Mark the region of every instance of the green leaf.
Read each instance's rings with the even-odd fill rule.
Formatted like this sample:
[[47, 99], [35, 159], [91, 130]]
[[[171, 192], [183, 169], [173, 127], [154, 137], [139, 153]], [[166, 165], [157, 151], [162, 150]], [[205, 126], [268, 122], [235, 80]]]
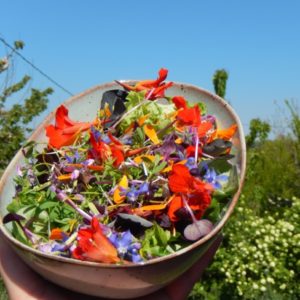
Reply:
[[162, 170], [167, 166], [167, 162], [165, 161], [163, 161], [163, 162], [159, 164], [159, 165], [153, 168], [151, 172], [153, 174], [151, 175], [156, 174], [158, 173]]
[[14, 222], [13, 221], [12, 230], [12, 235], [18, 240], [26, 245], [27, 245], [31, 246], [31, 242], [28, 239], [24, 233], [24, 232], [18, 223]]
[[146, 258], [163, 256], [168, 254], [173, 253], [175, 248], [178, 249], [181, 247], [177, 242], [180, 235], [172, 236], [169, 230], [165, 230], [156, 223], [151, 228], [146, 230], [144, 238], [142, 242], [141, 255]]
[[170, 233], [169, 231], [165, 231], [157, 224], [156, 223], [154, 227], [155, 231], [155, 235], [159, 240], [159, 244], [163, 246], [166, 246], [170, 237]]
[[42, 210], [44, 210], [55, 207], [56, 206], [59, 204], [57, 201], [46, 201], [40, 205], [39, 208]]
[[221, 211], [221, 206], [217, 198], [215, 197], [213, 197], [211, 203], [209, 207], [205, 212], [204, 216], [202, 217], [205, 219], [209, 219], [212, 223], [216, 223], [219, 220]]
[[201, 115], [206, 115], [207, 113], [207, 108], [206, 104], [202, 102], [199, 102], [197, 103], [200, 109]]
[[212, 169], [211, 168], [215, 170], [217, 174], [220, 174], [228, 172], [232, 167], [232, 165], [225, 159], [214, 159], [208, 162], [208, 164], [209, 168]]
[[220, 200], [225, 199], [227, 199], [234, 195], [234, 193], [238, 190], [239, 184], [239, 179], [238, 175], [237, 168], [236, 166], [232, 166], [230, 172], [229, 171], [229, 176], [227, 184], [224, 186], [222, 190], [215, 190], [213, 196]]

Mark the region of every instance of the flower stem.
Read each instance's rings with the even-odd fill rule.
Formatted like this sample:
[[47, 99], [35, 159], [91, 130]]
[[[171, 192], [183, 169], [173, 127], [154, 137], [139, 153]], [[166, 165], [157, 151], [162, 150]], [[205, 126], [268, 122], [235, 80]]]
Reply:
[[194, 128], [195, 138], [196, 139], [195, 144], [196, 142], [195, 149], [195, 165], [197, 166], [198, 155], [199, 139], [198, 132], [198, 128], [196, 128], [198, 127]]
[[198, 232], [201, 236], [202, 233], [199, 228], [197, 224], [197, 220], [192, 210], [188, 204], [186, 200], [185, 195], [181, 194], [183, 195], [181, 195], [185, 206], [191, 217], [193, 221], [193, 222], [196, 226]]

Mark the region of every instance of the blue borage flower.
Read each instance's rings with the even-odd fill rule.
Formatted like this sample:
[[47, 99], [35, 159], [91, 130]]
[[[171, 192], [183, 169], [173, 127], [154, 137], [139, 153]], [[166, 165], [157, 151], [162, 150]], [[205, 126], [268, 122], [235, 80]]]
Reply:
[[127, 231], [123, 232], [112, 232], [112, 233], [108, 235], [108, 238], [113, 245], [114, 245], [118, 252], [118, 254], [120, 258], [129, 260], [135, 263], [142, 262], [143, 260], [140, 255], [139, 252], [140, 247], [141, 249], [141, 245], [131, 233], [128, 229]]
[[68, 163], [75, 163], [80, 162], [81, 156], [80, 158], [79, 150], [78, 152], [77, 148], [73, 154], [65, 154], [65, 157]]
[[138, 198], [140, 195], [144, 195], [148, 193], [149, 193], [149, 183], [147, 182], [143, 182], [139, 187], [138, 189], [134, 186], [130, 188], [130, 189], [126, 194], [127, 201], [131, 202], [129, 203], [134, 203]]
[[223, 174], [219, 175], [218, 176], [216, 172], [214, 169], [210, 169], [208, 167], [204, 176], [205, 181], [213, 185], [214, 189], [221, 189], [222, 187], [222, 186], [221, 182], [225, 182], [228, 181], [228, 176]]
[[112, 142], [110, 138], [107, 135], [103, 134], [93, 126], [91, 126], [91, 132], [97, 142], [99, 142], [101, 139], [104, 143], [109, 144]]

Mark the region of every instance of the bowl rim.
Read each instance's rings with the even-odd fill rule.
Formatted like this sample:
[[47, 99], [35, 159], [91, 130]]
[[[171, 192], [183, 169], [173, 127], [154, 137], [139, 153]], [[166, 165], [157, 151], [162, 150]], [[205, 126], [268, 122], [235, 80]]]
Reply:
[[[241, 151], [241, 164], [239, 176], [239, 187], [229, 204], [224, 214], [210, 233], [180, 250], [162, 257], [155, 258], [141, 263], [120, 264], [120, 265], [96, 262], [76, 260], [76, 259], [57, 256], [48, 253], [44, 253], [27, 245], [26, 245], [15, 239], [4, 225], [2, 221], [2, 216], [0, 216], [0, 229], [7, 241], [21, 250], [27, 251], [42, 258], [72, 264], [94, 267], [117, 268], [127, 268], [151, 265], [172, 259], [195, 249], [199, 246], [204, 244], [210, 240], [220, 232], [232, 213], [241, 193], [245, 179], [246, 165], [246, 145], [243, 127], [239, 118], [229, 103], [217, 95], [193, 84], [178, 82], [173, 82], [173, 86], [174, 86], [180, 89], [186, 88], [200, 93], [214, 100], [226, 108], [231, 116], [235, 121], [240, 139]], [[81, 97], [86, 96], [98, 90], [106, 89], [110, 89], [116, 86], [116, 81], [109, 82], [97, 85], [71, 97], [64, 101], [60, 104], [67, 106], [74, 102], [79, 101]], [[0, 180], [0, 195], [7, 180], [7, 177], [14, 164], [22, 154], [20, 149], [5, 170]], [[57, 107], [52, 111], [46, 117], [37, 127], [27, 141], [35, 140], [36, 132], [40, 132], [45, 126], [49, 124], [57, 108]], [[133, 84], [141, 80], [121, 80], [119, 81], [129, 84]]]

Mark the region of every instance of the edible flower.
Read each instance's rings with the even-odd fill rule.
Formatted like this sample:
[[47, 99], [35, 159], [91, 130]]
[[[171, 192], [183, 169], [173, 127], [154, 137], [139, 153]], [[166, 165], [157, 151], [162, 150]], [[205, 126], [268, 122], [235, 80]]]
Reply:
[[130, 230], [128, 230], [124, 232], [114, 232], [110, 234], [108, 238], [109, 238], [110, 242], [114, 245], [117, 250], [118, 254], [120, 258], [124, 259], [137, 263], [142, 261], [142, 259], [139, 253], [139, 249], [141, 248], [141, 244], [137, 242], [136, 241], [135, 237], [131, 234]]
[[217, 130], [215, 135], [215, 139], [222, 139], [227, 141], [231, 139], [237, 130], [237, 126], [235, 123], [228, 128], [223, 129], [219, 129]]
[[200, 219], [203, 214], [210, 204], [211, 198], [212, 185], [204, 182], [197, 178], [191, 175], [189, 170], [187, 166], [181, 164], [173, 165], [172, 171], [169, 177], [169, 187], [172, 192], [178, 194], [172, 201], [169, 206], [168, 214], [171, 221], [177, 221], [179, 220], [175, 213], [179, 209], [185, 207], [184, 198], [186, 198], [189, 206], [195, 213], [196, 219]]
[[181, 125], [197, 127], [200, 125], [201, 114], [200, 110], [199, 105], [196, 104], [192, 107], [188, 107], [187, 102], [184, 97], [178, 96], [173, 96], [172, 101], [175, 105], [176, 107], [179, 111], [176, 117], [176, 118]]
[[91, 226], [86, 228], [82, 228], [78, 231], [77, 242], [77, 247], [73, 250], [72, 255], [76, 259], [92, 261], [106, 263], [116, 263], [120, 261], [116, 248], [112, 244], [109, 240], [104, 234], [96, 217], [92, 217]]
[[221, 189], [222, 187], [222, 186], [221, 182], [225, 182], [228, 180], [228, 176], [226, 175], [217, 175], [216, 171], [213, 169], [208, 169], [208, 167], [204, 176], [204, 178], [208, 183], [212, 184], [214, 189]]
[[55, 125], [48, 125], [46, 128], [46, 134], [49, 139], [49, 146], [56, 149], [59, 149], [64, 146], [72, 145], [76, 139], [79, 134], [84, 131], [89, 129], [91, 127], [91, 123], [87, 122], [76, 122], [71, 120], [68, 116], [68, 109], [62, 104], [56, 111], [55, 121]]
[[164, 83], [164, 81], [167, 77], [168, 73], [168, 69], [161, 68], [159, 72], [158, 77], [156, 80], [147, 80], [141, 81], [137, 83], [133, 86], [117, 81], [118, 85], [119, 84], [127, 90], [130, 91], [140, 92], [141, 91], [146, 91], [146, 96], [145, 94], [146, 99], [150, 100], [154, 100], [158, 98], [163, 98], [165, 90], [173, 85], [173, 83], [172, 82]]
[[91, 148], [89, 152], [90, 156], [95, 159], [96, 159], [101, 163], [105, 162], [106, 160], [110, 158], [114, 159], [113, 165], [114, 167], [118, 167], [124, 160], [124, 154], [122, 148], [121, 143], [111, 135], [108, 136], [110, 144], [108, 144], [102, 139], [101, 135], [97, 135], [97, 131], [93, 130], [90, 134], [90, 142], [92, 147]]

